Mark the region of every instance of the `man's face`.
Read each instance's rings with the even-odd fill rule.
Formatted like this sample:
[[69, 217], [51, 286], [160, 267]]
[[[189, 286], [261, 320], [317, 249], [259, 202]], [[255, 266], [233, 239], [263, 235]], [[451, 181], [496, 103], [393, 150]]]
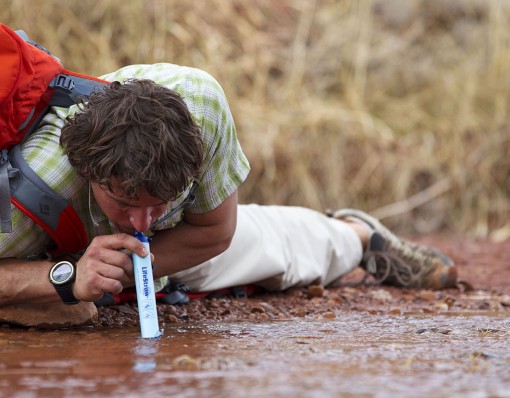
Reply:
[[132, 234], [136, 231], [143, 232], [147, 230], [151, 224], [155, 222], [165, 211], [168, 203], [149, 195], [144, 190], [140, 195], [139, 199], [135, 200], [124, 197], [120, 194], [120, 190], [111, 191], [105, 186], [92, 182], [91, 185], [96, 201], [107, 217], [120, 231], [128, 234]]

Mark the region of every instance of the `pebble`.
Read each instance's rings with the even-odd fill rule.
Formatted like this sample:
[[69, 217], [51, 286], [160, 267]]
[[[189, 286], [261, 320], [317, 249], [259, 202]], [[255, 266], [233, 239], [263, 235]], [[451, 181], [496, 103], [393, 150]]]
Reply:
[[307, 289], [307, 294], [308, 298], [310, 298], [323, 297], [324, 293], [324, 287], [320, 285], [309, 285]]

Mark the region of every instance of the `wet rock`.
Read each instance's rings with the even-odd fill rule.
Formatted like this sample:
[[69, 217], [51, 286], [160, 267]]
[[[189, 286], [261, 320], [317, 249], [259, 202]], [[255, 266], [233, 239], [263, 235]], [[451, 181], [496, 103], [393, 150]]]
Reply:
[[453, 306], [454, 305], [456, 301], [454, 297], [448, 296], [442, 301], [447, 304], [449, 308]]
[[265, 309], [262, 306], [258, 305], [259, 306], [254, 306], [251, 308], [251, 312], [254, 313], [265, 313]]
[[307, 312], [306, 309], [302, 308], [296, 308], [290, 311], [291, 315], [299, 317], [305, 317]]
[[439, 311], [446, 311], [450, 308], [449, 307], [447, 303], [435, 303], [434, 306], [435, 309]]
[[337, 304], [342, 304], [347, 301], [346, 299], [337, 293], [333, 293], [335, 294], [331, 294], [329, 297], [328, 303]]
[[431, 302], [432, 301], [437, 300], [438, 294], [437, 296], [437, 292], [429, 290], [426, 290], [419, 292], [418, 295], [419, 298], [425, 301]]
[[201, 367], [200, 366], [199, 360], [188, 355], [184, 354], [174, 359], [173, 364], [174, 369], [179, 370], [197, 370]]
[[402, 300], [407, 301], [414, 301], [416, 299], [416, 295], [415, 294], [403, 293], [401, 295]]
[[510, 307], [510, 296], [504, 296], [500, 298], [500, 303], [501, 305], [506, 307]]
[[0, 308], [0, 324], [7, 324], [27, 327], [46, 328], [63, 328], [93, 325], [98, 320], [98, 312], [96, 307], [93, 303], [85, 302], [81, 302], [75, 305], [66, 305], [57, 301], [56, 303], [18, 304], [7, 305]]
[[266, 313], [275, 313], [276, 311], [276, 310], [273, 306], [268, 303], [264, 302], [260, 302], [259, 305], [261, 307], [265, 310]]
[[220, 305], [216, 299], [211, 299], [210, 301], [206, 301], [206, 307], [209, 308], [213, 309], [221, 307], [220, 306]]
[[309, 304], [313, 305], [311, 306], [313, 307], [317, 307], [323, 305], [324, 301], [325, 300], [321, 297], [314, 297], [310, 299]]
[[384, 302], [389, 301], [393, 298], [390, 292], [386, 291], [388, 290], [378, 289], [380, 290], [375, 290], [370, 292], [369, 294], [373, 299], [378, 300]]
[[165, 312], [169, 314], [170, 315], [177, 316], [175, 317], [179, 316], [179, 313], [177, 309], [174, 305], [167, 305], [163, 306], [160, 306], [165, 308]]
[[460, 288], [466, 292], [474, 291], [475, 290], [474, 286], [470, 283], [466, 281], [462, 281], [462, 280], [458, 282], [459, 289]]
[[266, 313], [254, 313], [250, 315], [250, 319], [254, 319], [258, 321], [265, 320], [266, 320], [270, 319], [270, 316]]
[[309, 285], [307, 289], [307, 294], [308, 298], [312, 298], [323, 297], [324, 293], [325, 290], [323, 286], [319, 285]]
[[118, 307], [117, 305], [117, 309], [121, 314], [130, 315], [134, 315], [138, 316], [139, 314], [137, 310], [127, 305], [119, 305]]
[[322, 314], [322, 317], [325, 319], [334, 319], [336, 318], [336, 314], [333, 312], [326, 312]]
[[176, 316], [172, 315], [168, 315], [166, 318], [166, 321], [169, 323], [178, 323], [178, 318]]
[[117, 311], [109, 307], [107, 307], [101, 306], [98, 311], [99, 312], [98, 323], [105, 327], [113, 327], [116, 323], [118, 317], [115, 315], [117, 315]]

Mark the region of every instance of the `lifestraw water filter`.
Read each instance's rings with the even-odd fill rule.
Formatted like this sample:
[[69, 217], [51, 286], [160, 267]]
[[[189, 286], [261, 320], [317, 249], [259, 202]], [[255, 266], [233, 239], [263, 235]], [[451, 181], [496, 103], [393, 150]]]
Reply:
[[149, 245], [150, 239], [140, 232], [136, 232], [135, 237], [142, 242], [149, 252], [148, 256], [141, 257], [133, 253], [132, 256], [134, 268], [134, 272], [138, 306], [141, 332], [142, 338], [158, 338], [161, 334], [159, 327], [153, 276]]

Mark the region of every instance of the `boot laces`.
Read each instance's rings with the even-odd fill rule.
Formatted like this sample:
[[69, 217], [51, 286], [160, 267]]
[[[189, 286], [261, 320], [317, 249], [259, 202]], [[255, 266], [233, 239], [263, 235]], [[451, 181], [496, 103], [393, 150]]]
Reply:
[[401, 286], [415, 286], [423, 277], [430, 268], [424, 266], [418, 267], [414, 267], [397, 255], [393, 253], [385, 251], [378, 252], [372, 251], [368, 251], [365, 255], [362, 261], [365, 266], [365, 271], [368, 275], [372, 275], [375, 279], [374, 284], [379, 284], [383, 282], [389, 277], [394, 277]]

